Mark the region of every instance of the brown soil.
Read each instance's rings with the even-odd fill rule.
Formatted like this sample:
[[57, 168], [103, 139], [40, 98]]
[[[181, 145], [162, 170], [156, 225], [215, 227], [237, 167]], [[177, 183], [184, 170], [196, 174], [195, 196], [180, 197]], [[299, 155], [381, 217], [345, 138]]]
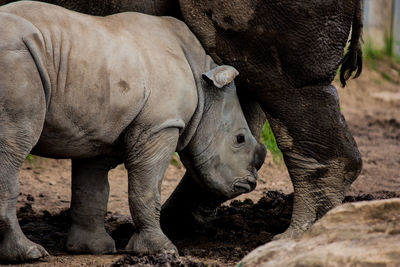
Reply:
[[[121, 265], [152, 266], [200, 266], [209, 265], [232, 266], [248, 252], [258, 246], [271, 240], [273, 235], [284, 231], [290, 221], [293, 189], [285, 166], [275, 164], [269, 154], [259, 174], [259, 182], [255, 191], [249, 194], [243, 195], [221, 207], [213, 220], [205, 226], [199, 227], [191, 233], [174, 241], [180, 251], [181, 257], [177, 258], [171, 255], [163, 255], [140, 258], [124, 254], [121, 250], [134, 230], [129, 215], [127, 191], [127, 175], [122, 165], [110, 172], [110, 190], [109, 213], [106, 219], [106, 228], [116, 241], [119, 252], [115, 255], [72, 255], [65, 252], [63, 244], [69, 225], [68, 209], [70, 202], [70, 160], [57, 160], [34, 157], [33, 163], [26, 161], [20, 175], [20, 196], [18, 204], [20, 222], [25, 233], [28, 237], [44, 246], [53, 255], [41, 261], [27, 264], [36, 266], [93, 265], [110, 265], [114, 263]], [[369, 200], [379, 198], [400, 197], [400, 91], [398, 65], [381, 62], [378, 66], [378, 71], [374, 71], [366, 66], [363, 74], [359, 79], [351, 81], [346, 89], [338, 88], [343, 111], [363, 157], [364, 165], [361, 175], [351, 187], [347, 201]], [[184, 173], [184, 167], [171, 165], [168, 169], [162, 187], [162, 202], [166, 199], [173, 190]], [[391, 81], [383, 78], [382, 73], [390, 73]]]

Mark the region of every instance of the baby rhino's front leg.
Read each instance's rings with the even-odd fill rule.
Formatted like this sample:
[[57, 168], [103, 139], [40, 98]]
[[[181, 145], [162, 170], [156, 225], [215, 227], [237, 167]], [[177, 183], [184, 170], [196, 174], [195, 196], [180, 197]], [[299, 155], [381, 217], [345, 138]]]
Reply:
[[[168, 252], [176, 253], [177, 249], [167, 237], [163, 233], [160, 226], [160, 202], [161, 198], [160, 193], [162, 179], [171, 159], [176, 147], [179, 136], [179, 132], [177, 128], [167, 128], [156, 133], [147, 138], [139, 137], [132, 131], [128, 131], [125, 140], [127, 148], [127, 157], [125, 165], [128, 171], [128, 189], [130, 210], [134, 223], [138, 231], [134, 233], [125, 249], [131, 251], [137, 254], [152, 254]], [[136, 143], [139, 139], [141, 144]]]

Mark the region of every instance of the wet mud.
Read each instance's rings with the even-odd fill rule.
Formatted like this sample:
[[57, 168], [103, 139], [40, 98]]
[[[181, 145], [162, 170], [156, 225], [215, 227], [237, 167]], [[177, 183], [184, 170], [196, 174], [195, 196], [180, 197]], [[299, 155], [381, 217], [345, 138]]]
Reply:
[[[274, 191], [269, 191], [264, 193], [261, 199], [255, 203], [249, 199], [242, 201], [234, 201], [228, 206], [221, 206], [213, 218], [205, 225], [195, 225], [183, 235], [172, 238], [179, 250], [180, 257], [173, 255], [160, 255], [139, 257], [135, 255], [130, 255], [124, 252], [124, 248], [135, 229], [129, 216], [110, 213], [106, 216], [105, 225], [108, 232], [114, 239], [121, 258], [115, 262], [113, 266], [219, 266], [232, 266], [253, 249], [271, 240], [273, 236], [282, 232], [289, 226], [293, 202], [293, 194], [285, 194]], [[69, 210], [64, 210], [58, 213], [52, 214], [45, 210], [37, 214], [32, 208], [32, 204], [36, 201], [33, 197], [29, 196], [25, 205], [18, 210], [18, 217], [23, 231], [31, 240], [42, 245], [53, 255], [66, 255], [64, 244], [71, 221]], [[343, 202], [364, 201], [400, 197], [400, 193], [381, 191], [373, 193], [354, 196], [347, 196]], [[213, 259], [216, 263], [212, 263]]]

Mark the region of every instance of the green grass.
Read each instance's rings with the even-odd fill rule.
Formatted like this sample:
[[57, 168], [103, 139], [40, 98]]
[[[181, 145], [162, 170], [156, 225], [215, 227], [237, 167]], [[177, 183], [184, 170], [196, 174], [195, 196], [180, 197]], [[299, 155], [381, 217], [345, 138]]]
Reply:
[[390, 77], [387, 73], [383, 72], [381, 74], [384, 79], [390, 82], [394, 82], [391, 76]]
[[273, 132], [268, 121], [267, 120], [262, 129], [261, 137], [261, 141], [265, 144], [267, 148], [272, 155], [273, 159], [275, 163], [282, 164], [283, 162], [283, 156], [278, 146]]
[[384, 51], [385, 55], [390, 56], [388, 57], [394, 58], [395, 56], [393, 50], [394, 45], [393, 44], [393, 40], [392, 36], [385, 36], [384, 43]]
[[397, 82], [393, 80], [392, 76], [387, 73], [380, 68], [380, 65], [383, 61], [388, 62], [393, 62], [399, 65], [400, 61], [400, 57], [394, 54], [393, 49], [393, 40], [390, 38], [385, 38], [384, 48], [378, 49], [372, 45], [372, 43], [368, 41], [364, 43], [363, 48], [363, 56], [365, 63], [369, 65], [371, 69], [375, 71], [381, 75], [384, 80], [395, 83]]
[[30, 154], [29, 153], [26, 159], [30, 162], [30, 163], [33, 167], [34, 165], [34, 156]]
[[[385, 57], [387, 50], [388, 49], [378, 49], [374, 48], [371, 42], [365, 42], [363, 46], [363, 56], [366, 61], [370, 63], [372, 62], [377, 63], [374, 61], [383, 59]], [[372, 65], [371, 67], [374, 69], [374, 68]]]
[[176, 166], [174, 167], [178, 167], [180, 164], [180, 160], [179, 156], [177, 152], [174, 152], [174, 154], [171, 160], [171, 165]]

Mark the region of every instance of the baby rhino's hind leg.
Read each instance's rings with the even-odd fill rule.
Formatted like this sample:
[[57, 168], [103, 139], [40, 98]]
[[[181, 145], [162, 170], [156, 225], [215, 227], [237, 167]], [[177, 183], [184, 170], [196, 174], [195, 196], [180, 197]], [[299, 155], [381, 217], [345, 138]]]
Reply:
[[45, 114], [45, 98], [40, 77], [36, 70], [35, 65], [29, 53], [18, 51], [0, 51], [0, 164], [0, 261], [24, 261], [36, 259], [49, 255], [43, 247], [30, 241], [22, 232], [16, 216], [16, 206], [19, 193], [19, 187], [18, 178], [20, 169], [26, 157], [38, 140], [43, 127]]
[[67, 240], [66, 246], [69, 251], [77, 253], [86, 253], [97, 254], [112, 253], [116, 252], [114, 241], [105, 230], [104, 225], [104, 219], [107, 211], [107, 207], [109, 192], [108, 173], [110, 169], [116, 166], [115, 162], [105, 159], [76, 159], [72, 161], [72, 194], [71, 209], [72, 225]]
[[36, 259], [46, 256], [48, 254], [43, 247], [30, 241], [23, 233], [18, 222], [16, 214], [16, 206], [19, 193], [18, 178], [20, 168], [25, 157], [23, 156], [27, 155], [26, 151], [10, 152], [5, 152], [12, 147], [2, 142], [5, 140], [0, 140], [0, 261], [24, 261]]

